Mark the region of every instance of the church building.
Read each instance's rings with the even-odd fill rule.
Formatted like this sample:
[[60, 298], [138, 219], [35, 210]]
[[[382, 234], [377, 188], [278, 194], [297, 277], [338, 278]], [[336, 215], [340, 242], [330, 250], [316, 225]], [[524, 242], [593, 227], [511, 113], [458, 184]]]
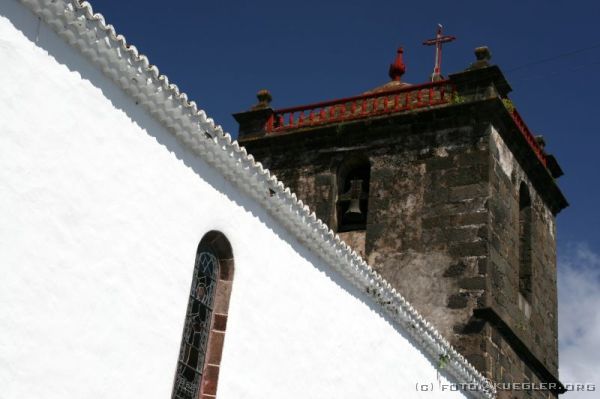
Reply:
[[[358, 96], [287, 109], [272, 109], [270, 92], [261, 90], [257, 106], [235, 115], [240, 125], [239, 141], [234, 140], [84, 0], [8, 0], [0, 2], [0, 103], [0, 270], [0, 397], [64, 399], [170, 398], [175, 399], [332, 398], [554, 398], [564, 390], [558, 379], [556, 297], [555, 217], [567, 204], [555, 181], [562, 171], [539, 137], [533, 136], [507, 96], [510, 89], [499, 68], [489, 64], [489, 51], [477, 49], [478, 60], [466, 70], [444, 78], [437, 69], [429, 83], [410, 85], [401, 80], [404, 67], [401, 49], [390, 69], [391, 82]], [[499, 382], [547, 384], [540, 390], [502, 389]], [[444, 39], [440, 33], [433, 43], [439, 47]]]

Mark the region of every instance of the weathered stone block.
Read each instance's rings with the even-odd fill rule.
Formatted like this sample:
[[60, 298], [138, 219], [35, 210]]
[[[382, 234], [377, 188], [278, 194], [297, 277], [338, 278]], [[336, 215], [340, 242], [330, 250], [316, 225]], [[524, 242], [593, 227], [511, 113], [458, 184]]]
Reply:
[[484, 241], [477, 241], [479, 242], [454, 243], [450, 244], [450, 254], [457, 257], [478, 256], [482, 256], [486, 255], [487, 251], [487, 243]]
[[455, 277], [463, 275], [467, 267], [465, 263], [461, 261], [458, 262], [453, 264], [449, 266], [446, 270], [443, 275], [445, 277]]
[[471, 277], [467, 278], [464, 278], [460, 280], [459, 285], [461, 288], [468, 289], [478, 290], [479, 289], [485, 289], [486, 287], [486, 278], [482, 277]]
[[447, 303], [448, 308], [455, 309], [464, 308], [467, 306], [468, 302], [468, 295], [464, 293], [459, 293], [461, 294], [455, 294], [451, 295], [448, 299], [448, 305]]

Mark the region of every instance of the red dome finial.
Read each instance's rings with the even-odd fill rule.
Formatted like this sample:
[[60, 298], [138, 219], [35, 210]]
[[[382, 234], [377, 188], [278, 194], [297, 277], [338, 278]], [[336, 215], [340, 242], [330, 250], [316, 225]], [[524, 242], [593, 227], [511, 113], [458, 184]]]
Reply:
[[403, 61], [403, 47], [398, 47], [397, 54], [394, 63], [390, 65], [389, 74], [390, 78], [394, 81], [401, 81], [401, 76], [405, 73], [406, 69], [405, 65]]

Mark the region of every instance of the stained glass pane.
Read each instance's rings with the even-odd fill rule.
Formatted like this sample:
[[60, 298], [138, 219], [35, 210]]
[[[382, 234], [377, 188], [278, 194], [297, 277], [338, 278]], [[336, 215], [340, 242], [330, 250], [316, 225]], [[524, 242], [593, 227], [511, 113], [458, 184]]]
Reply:
[[218, 267], [218, 261], [214, 254], [208, 251], [198, 252], [194, 273], [184, 328], [183, 336], [172, 399], [196, 399], [199, 389], [209, 333]]

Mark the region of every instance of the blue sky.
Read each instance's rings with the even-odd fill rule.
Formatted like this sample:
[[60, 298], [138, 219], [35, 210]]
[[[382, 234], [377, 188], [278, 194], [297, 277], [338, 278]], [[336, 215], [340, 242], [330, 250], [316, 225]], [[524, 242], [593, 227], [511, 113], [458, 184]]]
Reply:
[[[446, 33], [457, 36], [457, 40], [445, 47], [442, 69], [446, 74], [462, 70], [474, 60], [473, 48], [488, 44], [493, 54], [493, 62], [500, 66], [514, 90], [510, 97], [533, 132], [545, 135], [548, 151], [556, 155], [566, 174], [558, 182], [572, 205], [558, 216], [558, 242], [561, 272], [561, 304], [584, 299], [591, 312], [579, 330], [561, 328], [561, 350], [578, 349], [581, 335], [590, 334], [586, 345], [595, 344], [595, 353], [600, 353], [600, 326], [597, 310], [600, 306], [600, 234], [596, 234], [600, 224], [598, 174], [600, 170], [600, 134], [597, 123], [600, 101], [600, 35], [597, 24], [600, 13], [600, 1], [532, 1], [526, 0], [441, 2], [361, 1], [211, 1], [184, 0], [176, 2], [129, 0], [93, 0], [92, 5], [122, 34], [228, 132], [237, 135], [237, 125], [230, 114], [247, 109], [256, 102], [255, 93], [265, 87], [273, 93], [273, 107], [284, 107], [355, 95], [388, 81], [387, 69], [399, 45], [404, 46], [407, 72], [403, 80], [413, 83], [424, 83], [433, 69], [434, 49], [420, 45], [423, 40], [433, 37], [437, 23], [443, 23]], [[572, 293], [584, 280], [589, 296], [579, 298]], [[561, 361], [561, 374], [570, 376], [575, 367]], [[589, 358], [591, 368], [600, 369], [600, 364]], [[572, 362], [584, 361], [574, 355]]]

